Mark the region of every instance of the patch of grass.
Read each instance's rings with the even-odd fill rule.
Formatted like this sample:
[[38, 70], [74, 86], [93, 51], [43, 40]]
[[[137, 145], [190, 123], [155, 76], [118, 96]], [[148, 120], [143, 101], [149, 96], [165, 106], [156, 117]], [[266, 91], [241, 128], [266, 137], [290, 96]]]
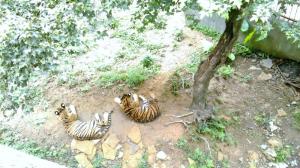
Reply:
[[149, 168], [150, 167], [148, 163], [148, 156], [147, 152], [144, 152], [141, 159], [140, 160], [138, 164], [138, 168]]
[[178, 148], [183, 150], [187, 152], [189, 151], [188, 141], [183, 137], [181, 137], [177, 140], [176, 144], [176, 148], [177, 146]]
[[276, 162], [286, 162], [289, 157], [291, 157], [292, 153], [292, 149], [291, 146], [285, 145], [287, 146], [285, 146], [278, 148], [275, 150], [277, 155], [276, 154], [275, 161]]
[[293, 125], [296, 129], [300, 130], [300, 108], [299, 108], [294, 111], [296, 112], [293, 112], [293, 116], [292, 114], [294, 121], [293, 120]]
[[177, 96], [180, 89], [190, 88], [191, 86], [191, 81], [188, 77], [183, 74], [178, 71], [180, 70], [177, 70], [170, 78], [170, 90], [173, 95]]
[[111, 86], [115, 84], [121, 83], [125, 83], [131, 87], [134, 87], [139, 85], [147, 79], [151, 77], [158, 72], [160, 68], [159, 66], [154, 64], [148, 68], [145, 68], [141, 65], [137, 65], [139, 66], [129, 68], [127, 71], [115, 71], [115, 70], [104, 72], [101, 73], [100, 76], [96, 82], [96, 84], [102, 87], [107, 87]]
[[84, 93], [88, 92], [91, 88], [91, 86], [87, 84], [85, 85], [81, 87], [80, 86], [80, 91]]
[[203, 62], [204, 58], [205, 60], [208, 54], [208, 52], [204, 52], [200, 49], [199, 49], [197, 50], [193, 53], [192, 52], [190, 63], [186, 64], [185, 67], [188, 71], [189, 72], [193, 74], [196, 73], [198, 67], [202, 60]]
[[100, 154], [97, 154], [92, 161], [92, 163], [93, 167], [98, 168], [104, 168], [105, 167], [102, 162], [104, 161], [104, 160]]
[[254, 119], [257, 124], [261, 126], [267, 124], [269, 119], [268, 118], [265, 113], [257, 113], [259, 114], [255, 115]]
[[232, 76], [234, 72], [234, 69], [229, 65], [225, 66], [227, 65], [223, 65], [217, 70], [217, 74], [225, 78], [228, 78]]
[[231, 123], [222, 118], [212, 118], [206, 122], [202, 123], [199, 124], [196, 131], [201, 134], [205, 134], [210, 135], [213, 139], [218, 140], [222, 142], [232, 143], [232, 139], [231, 136], [227, 133], [226, 132], [226, 127], [230, 125]]
[[184, 35], [182, 30], [176, 30], [174, 34], [175, 38], [175, 39], [177, 42], [181, 42], [184, 38]]
[[189, 158], [190, 158], [195, 162], [191, 164], [190, 163], [189, 168], [214, 168], [215, 166], [214, 167], [214, 162], [212, 158], [211, 157], [207, 155], [198, 148], [196, 148], [196, 149], [188, 154]]
[[42, 146], [38, 145], [35, 141], [22, 138], [16, 135], [11, 131], [7, 129], [3, 129], [1, 130], [0, 139], [0, 143], [25, 152], [31, 154], [40, 158], [54, 161], [67, 165], [71, 167], [75, 167], [77, 166], [77, 162], [76, 161], [69, 151], [62, 146], [57, 148], [50, 147], [46, 146]]
[[240, 43], [236, 43], [233, 48], [233, 51], [234, 55], [239, 56], [245, 56], [250, 55], [253, 51], [251, 49], [244, 45]]
[[187, 17], [188, 23], [188, 27], [192, 29], [200, 32], [206, 36], [210, 37], [214, 40], [218, 40], [220, 37], [220, 33], [219, 33], [216, 31], [208, 27], [201, 24], [198, 20], [194, 19], [194, 17], [193, 16], [189, 16]]
[[148, 68], [154, 65], [154, 60], [151, 56], [147, 56], [145, 57], [144, 57], [142, 61], [141, 60], [141, 64], [144, 66], [142, 67]]

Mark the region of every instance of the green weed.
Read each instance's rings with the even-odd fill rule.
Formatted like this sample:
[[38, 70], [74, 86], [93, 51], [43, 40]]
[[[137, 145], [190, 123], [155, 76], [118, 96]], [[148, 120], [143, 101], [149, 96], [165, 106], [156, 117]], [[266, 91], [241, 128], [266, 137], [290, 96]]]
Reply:
[[131, 85], [131, 87], [140, 85], [141, 83], [147, 79], [147, 73], [145, 69], [141, 67], [137, 67], [130, 69], [127, 71], [127, 75], [126, 82], [130, 87]]
[[214, 40], [218, 40], [220, 36], [220, 35], [221, 34], [216, 31], [206, 26], [200, 24], [198, 20], [194, 19], [192, 16], [188, 16], [187, 18], [188, 20], [188, 27], [192, 29], [200, 32], [206, 36], [210, 37]]
[[293, 120], [293, 125], [295, 128], [300, 130], [300, 109], [298, 109], [300, 108], [296, 109], [292, 116], [293, 116], [294, 122]]
[[153, 64], [154, 66], [154, 59], [152, 57], [148, 56], [144, 57], [144, 58], [141, 62], [141, 64], [144, 66], [142, 67], [148, 68], [152, 66]]
[[265, 113], [258, 113], [254, 118], [255, 122], [259, 125], [261, 126], [267, 124], [268, 120], [269, 120]]
[[177, 140], [176, 147], [179, 147], [177, 148], [181, 149], [187, 152], [188, 151], [189, 151], [188, 141], [183, 137], [181, 137]]
[[147, 152], [144, 152], [141, 159], [140, 160], [138, 166], [138, 168], [149, 168], [150, 167], [148, 163], [148, 156]]
[[212, 168], [216, 167], [214, 165], [213, 159], [209, 156], [207, 155], [198, 148], [196, 148], [192, 153], [191, 151], [188, 155], [190, 159], [191, 158], [194, 162], [195, 161], [194, 163], [189, 165], [189, 168]]
[[286, 146], [281, 147], [275, 150], [276, 151], [276, 155], [275, 160], [277, 162], [283, 162], [287, 161], [287, 160], [292, 154], [292, 150], [291, 146], [286, 145]]
[[98, 168], [104, 168], [105, 166], [104, 167], [102, 162], [104, 161], [104, 160], [101, 155], [97, 154], [92, 161], [92, 163], [93, 167]]
[[177, 42], [181, 42], [184, 38], [184, 35], [182, 30], [176, 30], [174, 34], [175, 38], [175, 39]]
[[229, 65], [225, 66], [227, 65], [223, 65], [217, 70], [217, 74], [225, 78], [228, 78], [232, 76], [234, 72], [234, 69]]
[[177, 70], [170, 78], [170, 90], [172, 94], [176, 96], [178, 95], [178, 91], [181, 89], [190, 88], [191, 86], [190, 79], [189, 79], [183, 74], [178, 71], [180, 70]]
[[226, 132], [225, 128], [231, 124], [231, 123], [222, 118], [214, 118], [212, 119], [211, 119], [206, 122], [199, 124], [197, 128], [197, 132], [201, 134], [205, 134], [210, 135], [213, 139], [218, 140], [222, 142], [232, 143], [232, 138]]
[[100, 78], [95, 82], [100, 86], [105, 87], [107, 87], [112, 85], [126, 80], [127, 76], [125, 72], [112, 71], [108, 71], [107, 72], [103, 72], [100, 74]]

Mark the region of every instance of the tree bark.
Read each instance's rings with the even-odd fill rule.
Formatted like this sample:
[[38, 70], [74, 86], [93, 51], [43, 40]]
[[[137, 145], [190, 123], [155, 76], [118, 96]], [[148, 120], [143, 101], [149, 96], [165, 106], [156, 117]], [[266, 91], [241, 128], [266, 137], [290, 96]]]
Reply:
[[207, 59], [202, 63], [199, 64], [197, 71], [194, 78], [193, 94], [193, 98], [191, 106], [191, 110], [194, 112], [194, 118], [196, 122], [202, 121], [207, 119], [211, 117], [213, 112], [211, 107], [207, 105], [206, 99], [208, 88], [210, 81], [213, 77], [216, 70], [218, 66], [224, 64], [229, 53], [231, 52], [235, 42], [236, 42], [243, 19], [241, 18], [242, 10], [234, 9], [229, 12], [229, 18], [226, 22], [226, 27], [218, 42], [218, 43]]

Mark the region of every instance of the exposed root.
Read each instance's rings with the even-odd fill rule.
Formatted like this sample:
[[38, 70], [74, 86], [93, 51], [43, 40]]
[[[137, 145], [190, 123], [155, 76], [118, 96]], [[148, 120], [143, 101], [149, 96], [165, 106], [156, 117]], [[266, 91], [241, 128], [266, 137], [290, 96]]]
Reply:
[[193, 122], [183, 121], [185, 120], [178, 120], [180, 121], [175, 121], [166, 123], [165, 126], [167, 126], [172, 124], [179, 123], [183, 124], [185, 127], [185, 128], [189, 127], [187, 126]]
[[201, 136], [198, 137], [203, 140], [206, 144], [209, 152], [209, 155], [212, 156], [211, 151], [210, 145], [207, 139]]
[[169, 116], [179, 118], [181, 118], [189, 116], [193, 114], [193, 112], [189, 112], [191, 113], [187, 113], [182, 115], [176, 116], [178, 115], [167, 115]]

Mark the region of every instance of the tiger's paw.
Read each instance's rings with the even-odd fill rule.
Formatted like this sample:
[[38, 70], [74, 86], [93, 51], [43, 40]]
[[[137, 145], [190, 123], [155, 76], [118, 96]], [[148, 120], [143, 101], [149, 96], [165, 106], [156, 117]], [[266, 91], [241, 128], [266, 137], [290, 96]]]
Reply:
[[119, 97], [115, 97], [114, 100], [116, 103], [121, 104], [121, 99]]

